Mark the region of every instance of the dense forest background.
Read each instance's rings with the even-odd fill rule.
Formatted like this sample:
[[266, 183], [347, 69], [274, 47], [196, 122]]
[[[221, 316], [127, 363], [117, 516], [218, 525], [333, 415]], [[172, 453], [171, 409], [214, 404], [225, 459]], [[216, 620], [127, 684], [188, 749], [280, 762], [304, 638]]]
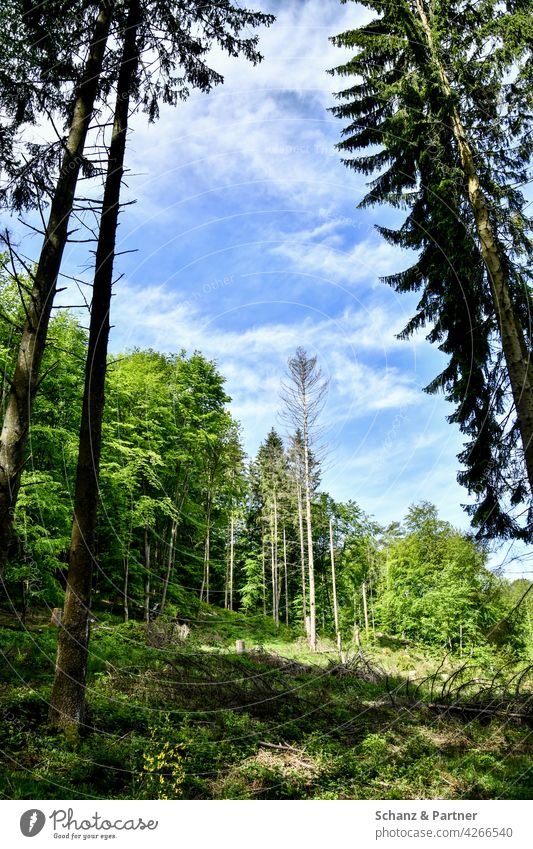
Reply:
[[[198, 352], [169, 355], [151, 350], [136, 350], [112, 357], [108, 369], [98, 528], [93, 581], [94, 607], [125, 619], [150, 620], [165, 612], [177, 615], [184, 592], [227, 609], [261, 614], [305, 630], [309, 596], [307, 540], [302, 521], [304, 480], [302, 435], [298, 430], [284, 440], [273, 426], [254, 459], [245, 458], [238, 423], [231, 416], [222, 374]], [[530, 597], [507, 616], [528, 585], [522, 578], [512, 582], [487, 570], [488, 547], [439, 518], [431, 503], [413, 504], [397, 522], [383, 528], [354, 502], [338, 503], [320, 488], [320, 461], [312, 457], [312, 525], [319, 632], [335, 636], [331, 561], [335, 564], [339, 628], [345, 640], [381, 631], [447, 650], [469, 653], [491, 646], [510, 651], [525, 651], [533, 640]], [[44, 366], [45, 376], [36, 402], [30, 437], [31, 454], [23, 475], [15, 527], [18, 541], [3, 579], [13, 610], [23, 621], [36, 610], [61, 606], [71, 522], [71, 495], [74, 482], [87, 334], [68, 311], [62, 311], [52, 322]], [[14, 282], [3, 278], [2, 296], [6, 318], [1, 348], [3, 374], [9, 373], [9, 358], [21, 310]]]

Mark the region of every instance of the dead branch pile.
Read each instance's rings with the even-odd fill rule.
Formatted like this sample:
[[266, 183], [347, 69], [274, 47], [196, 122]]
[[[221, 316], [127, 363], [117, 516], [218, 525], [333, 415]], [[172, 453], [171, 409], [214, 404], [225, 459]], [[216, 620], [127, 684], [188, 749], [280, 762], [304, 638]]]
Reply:
[[[523, 721], [529, 724], [533, 723], [533, 665], [529, 664], [517, 666], [514, 661], [504, 664], [489, 676], [481, 673], [472, 665], [467, 662], [447, 676], [442, 675], [443, 660], [441, 665], [431, 674], [416, 682], [407, 679], [402, 691], [395, 687], [396, 698], [403, 696], [411, 703], [423, 704], [430, 709], [451, 713], [482, 717], [503, 716]], [[396, 705], [395, 699], [388, 681], [387, 686], [391, 702]]]

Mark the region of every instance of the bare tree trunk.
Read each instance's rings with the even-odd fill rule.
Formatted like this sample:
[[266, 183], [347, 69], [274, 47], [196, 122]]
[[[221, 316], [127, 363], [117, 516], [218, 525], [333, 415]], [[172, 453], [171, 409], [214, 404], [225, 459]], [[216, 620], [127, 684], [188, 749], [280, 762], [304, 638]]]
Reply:
[[144, 579], [144, 621], [148, 624], [150, 620], [150, 571], [151, 567], [150, 560], [150, 543], [149, 538], [148, 529], [145, 525], [144, 532], [144, 568], [145, 572]]
[[129, 560], [131, 547], [132, 533], [133, 529], [132, 525], [133, 521], [133, 512], [130, 510], [130, 523], [127, 535], [126, 545], [126, 549], [123, 555], [123, 614], [124, 622], [129, 622]]
[[265, 552], [264, 537], [262, 533], [262, 577], [263, 599], [263, 614], [265, 617], [267, 612], [266, 607], [266, 577], [265, 556]]
[[234, 571], [234, 534], [235, 530], [233, 513], [230, 518], [230, 548], [229, 571], [229, 609], [233, 611], [233, 593]]
[[91, 43], [83, 77], [78, 90], [60, 171], [52, 201], [42, 249], [33, 280], [29, 301], [25, 306], [26, 316], [0, 438], [0, 579], [3, 573], [8, 553], [25, 452], [33, 401], [39, 386], [39, 375], [64, 247], [68, 238], [68, 227], [88, 129], [94, 109], [111, 20], [111, 3], [104, 0], [100, 5], [92, 36]]
[[364, 613], [365, 631], [367, 639], [369, 638], [369, 624], [367, 602], [366, 588], [366, 584], [367, 583], [363, 582], [362, 587], [362, 593]]
[[300, 552], [302, 587], [302, 597], [303, 621], [306, 632], [308, 631], [307, 626], [308, 619], [307, 615], [306, 580], [305, 549], [304, 529], [303, 522], [302, 495], [300, 483], [298, 483], [297, 493], [298, 505], [298, 524], [299, 530]]
[[66, 729], [79, 726], [84, 721], [86, 668], [89, 638], [89, 624], [95, 533], [99, 489], [98, 484], [102, 434], [102, 422], [105, 398], [105, 381], [115, 246], [126, 139], [130, 90], [138, 62], [136, 40], [139, 12], [137, 0], [130, 3], [119, 78], [97, 250], [88, 345], [74, 504], [74, 512], [63, 619], [59, 635], [55, 675], [48, 720], [56, 726]]
[[305, 484], [305, 504], [306, 514], [307, 536], [308, 569], [309, 581], [309, 643], [310, 647], [314, 652], [316, 649], [316, 613], [314, 559], [312, 528], [311, 501], [311, 488], [309, 454], [309, 439], [307, 419], [307, 413], [304, 411], [304, 425], [303, 432], [304, 454]]
[[129, 551], [123, 556], [123, 618], [124, 622], [129, 622], [129, 600], [128, 596], [129, 588]]
[[279, 578], [278, 555], [278, 524], [277, 501], [277, 496], [274, 490], [273, 497], [273, 615], [276, 626], [279, 626]]
[[204, 547], [204, 568], [203, 579], [200, 594], [200, 599], [202, 602], [205, 590], [206, 602], [209, 603], [210, 575], [210, 542], [211, 520], [211, 496], [209, 495], [207, 504], [206, 527], [206, 533]]
[[289, 623], [289, 608], [288, 585], [288, 578], [287, 557], [286, 534], [285, 528], [283, 528], [283, 548], [284, 570], [284, 578], [285, 600], [285, 623], [288, 627]]
[[354, 591], [354, 599], [353, 597], [354, 605], [354, 614], [353, 635], [353, 639], [355, 643], [359, 648], [360, 644], [360, 631], [357, 620], [357, 596]]
[[229, 535], [230, 531], [228, 529], [228, 543], [227, 550], [225, 571], [224, 586], [224, 609], [229, 609]]
[[167, 561], [167, 565], [163, 587], [160, 606], [160, 612], [162, 614], [166, 603], [166, 599], [171, 578], [174, 561], [175, 544], [177, 533], [177, 520], [172, 520], [171, 525], [171, 529], [169, 541], [169, 548]]
[[[493, 226], [491, 222], [487, 200], [481, 188], [473, 151], [462, 123], [457, 106], [451, 108], [451, 125], [458, 147], [463, 172], [467, 180], [469, 201], [473, 213], [482, 254], [491, 289], [493, 303], [498, 322], [503, 352], [507, 368], [520, 432], [530, 489], [533, 494], [533, 366], [523, 333], [513, 305], [508, 279], [501, 259]], [[419, 16], [435, 63], [441, 80], [444, 94], [452, 101], [451, 86], [444, 67], [436, 51], [430, 25], [422, 1], [416, 0]]]
[[329, 526], [330, 548], [330, 554], [332, 574], [332, 588], [333, 602], [334, 620], [337, 646], [341, 660], [344, 661], [342, 646], [342, 640], [339, 622], [337, 597], [336, 584], [336, 578], [333, 535], [333, 523], [331, 518], [330, 520]]
[[[164, 581], [160, 609], [162, 614], [166, 603], [166, 598], [174, 564], [174, 559], [178, 526], [178, 519], [173, 519], [171, 523], [171, 530], [167, 563], [167, 568]], [[186, 473], [178, 509], [179, 479], [179, 473], [180, 467], [178, 463], [176, 471], [176, 487], [174, 499], [174, 505], [178, 515], [180, 517], [188, 490], [189, 484], [189, 472]]]

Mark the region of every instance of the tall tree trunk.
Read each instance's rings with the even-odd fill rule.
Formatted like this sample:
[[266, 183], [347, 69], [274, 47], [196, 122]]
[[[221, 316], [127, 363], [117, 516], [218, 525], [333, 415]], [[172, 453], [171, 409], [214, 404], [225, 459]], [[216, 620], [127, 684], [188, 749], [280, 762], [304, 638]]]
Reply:
[[[493, 226], [490, 219], [488, 203], [481, 187], [472, 148], [463, 125], [457, 105], [451, 108], [451, 126], [458, 147], [462, 169], [467, 181], [469, 200], [491, 289], [493, 303], [498, 322], [503, 352], [509, 377], [523, 449], [530, 490], [533, 495], [533, 365], [520, 324], [513, 305], [507, 276], [501, 259]], [[452, 101], [452, 89], [445, 69], [435, 45], [431, 28], [422, 0], [415, 0], [420, 20], [427, 39], [429, 49], [439, 74], [444, 94]]]
[[66, 729], [84, 722], [86, 673], [89, 633], [92, 574], [99, 487], [98, 482], [102, 435], [102, 424], [105, 396], [105, 381], [115, 247], [129, 108], [129, 97], [139, 58], [136, 46], [139, 11], [138, 0], [131, 0], [129, 7], [122, 58], [117, 87], [117, 94], [96, 257], [91, 313], [74, 503], [74, 513], [63, 618], [59, 635], [55, 676], [49, 714], [50, 723]]
[[278, 555], [278, 520], [277, 499], [277, 495], [274, 489], [273, 498], [273, 615], [276, 626], [279, 626], [279, 578]]
[[[314, 652], [316, 649], [316, 613], [314, 559], [312, 528], [311, 501], [311, 487], [309, 453], [309, 439], [307, 415], [307, 410], [304, 414], [303, 441], [304, 447], [305, 501], [307, 536], [308, 570], [309, 580], [309, 643], [310, 647]], [[307, 402], [304, 397], [304, 404]]]
[[288, 584], [287, 550], [286, 539], [286, 531], [284, 526], [283, 531], [283, 550], [284, 572], [284, 580], [285, 602], [285, 623], [288, 627], [289, 623], [289, 607]]
[[[175, 553], [178, 524], [178, 519], [173, 519], [171, 523], [171, 528], [166, 572], [163, 587], [159, 613], [163, 613], [174, 564], [174, 557]], [[174, 505], [177, 511], [179, 517], [183, 508], [189, 485], [189, 472], [187, 471], [184, 479], [182, 492], [178, 507], [179, 482], [180, 464], [178, 464], [176, 470], [176, 488], [174, 498]]]
[[366, 584], [367, 583], [363, 582], [362, 587], [362, 595], [363, 601], [364, 617], [366, 638], [369, 639], [369, 624], [367, 603]]
[[301, 485], [298, 483], [297, 488], [298, 510], [298, 525], [299, 531], [300, 553], [302, 588], [302, 599], [303, 621], [307, 634], [307, 624], [308, 620], [307, 613], [306, 582], [305, 548], [304, 528], [303, 521], [302, 494]]
[[209, 605], [210, 599], [210, 543], [211, 539], [210, 534], [211, 529], [210, 522], [210, 514], [208, 520], [208, 525], [206, 530], [205, 551], [205, 564], [206, 586], [206, 601]]
[[262, 578], [263, 600], [263, 614], [265, 617], [267, 612], [266, 607], [266, 578], [265, 555], [265, 550], [264, 533], [262, 533]]
[[150, 621], [150, 578], [151, 574], [150, 549], [150, 542], [149, 538], [148, 527], [145, 525], [144, 532], [144, 613], [144, 620], [147, 625]]
[[128, 596], [129, 588], [129, 549], [123, 557], [123, 622], [129, 622], [129, 600]]
[[229, 569], [229, 609], [233, 611], [233, 594], [234, 572], [234, 551], [235, 543], [234, 536], [235, 530], [233, 513], [230, 518], [230, 546]]
[[0, 579], [3, 573], [8, 553], [33, 403], [39, 384], [39, 374], [47, 336], [49, 322], [64, 248], [68, 238], [68, 227], [88, 129], [93, 114], [111, 20], [111, 3], [104, 0], [100, 5], [92, 36], [84, 73], [77, 94], [58, 179], [52, 200], [41, 253], [34, 276], [29, 300], [26, 306], [26, 316], [0, 438]]
[[226, 563], [224, 585], [224, 609], [229, 609], [229, 556], [229, 537], [230, 531], [228, 528], [228, 542], [226, 554]]
[[333, 523], [331, 518], [330, 520], [329, 526], [330, 548], [330, 553], [332, 576], [332, 583], [333, 605], [334, 619], [336, 639], [337, 647], [342, 661], [343, 658], [342, 645], [341, 630], [340, 632], [338, 609], [336, 585], [336, 576], [334, 550], [333, 531]]
[[123, 614], [124, 622], [129, 622], [129, 561], [131, 546], [133, 527], [133, 511], [130, 509], [130, 522], [127, 534], [126, 549], [123, 556], [124, 571], [123, 590]]
[[210, 560], [210, 542], [211, 520], [211, 493], [209, 493], [207, 502], [206, 523], [206, 533], [204, 545], [204, 568], [203, 577], [200, 594], [200, 600], [203, 601], [205, 591], [206, 601], [209, 604]]
[[163, 586], [160, 605], [160, 613], [163, 613], [173, 568], [175, 547], [175, 543], [177, 534], [177, 529], [178, 525], [176, 520], [172, 520], [171, 525], [167, 563], [166, 571]]

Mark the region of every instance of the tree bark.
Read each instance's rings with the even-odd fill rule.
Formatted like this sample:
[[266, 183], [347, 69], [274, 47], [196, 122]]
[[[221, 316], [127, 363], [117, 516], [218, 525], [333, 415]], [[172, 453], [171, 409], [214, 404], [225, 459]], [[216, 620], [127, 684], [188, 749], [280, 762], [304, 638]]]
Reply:
[[163, 613], [173, 568], [175, 547], [175, 542], [177, 534], [177, 522], [173, 519], [171, 522], [171, 528], [169, 542], [169, 548], [167, 562], [167, 566], [162, 591], [160, 607], [160, 613]]
[[307, 613], [306, 582], [305, 549], [305, 545], [303, 521], [302, 494], [300, 482], [297, 486], [298, 512], [298, 524], [299, 532], [300, 554], [302, 589], [302, 602], [303, 622], [307, 634], [307, 622], [308, 618]]
[[285, 527], [283, 529], [283, 549], [284, 571], [284, 579], [285, 601], [285, 623], [288, 627], [289, 623], [289, 608], [288, 585], [288, 577], [287, 556], [286, 533]]
[[367, 602], [366, 588], [366, 584], [367, 583], [363, 582], [362, 587], [362, 595], [363, 601], [364, 617], [366, 638], [369, 639], [369, 624]]
[[204, 571], [200, 594], [200, 600], [203, 601], [204, 591], [206, 595], [206, 602], [209, 603], [210, 562], [210, 541], [211, 519], [211, 493], [208, 497], [206, 516], [206, 533], [204, 545]]
[[263, 601], [263, 615], [266, 616], [266, 578], [265, 555], [265, 548], [264, 533], [262, 533], [262, 552], [261, 556], [262, 560], [262, 579]]
[[229, 570], [229, 609], [233, 611], [233, 593], [234, 571], [234, 533], [235, 533], [233, 513], [230, 518], [230, 547]]
[[129, 622], [129, 601], [128, 597], [129, 587], [129, 551], [123, 556], [123, 622]]
[[129, 622], [129, 560], [131, 547], [133, 514], [130, 510], [130, 520], [129, 527], [127, 532], [126, 549], [123, 556], [123, 574], [124, 578], [123, 583], [123, 614], [124, 622]]
[[136, 45], [139, 16], [138, 0], [132, 0], [129, 6], [119, 78], [97, 250], [90, 323], [75, 491], [74, 512], [63, 620], [59, 636], [55, 675], [48, 721], [63, 729], [76, 728], [84, 722], [86, 673], [89, 636], [89, 625], [95, 534], [99, 488], [99, 471], [102, 435], [102, 422], [105, 398], [105, 382], [114, 260], [121, 185], [123, 175], [130, 93], [139, 58]]
[[145, 570], [144, 579], [144, 621], [147, 625], [150, 621], [150, 575], [151, 573], [150, 554], [151, 556], [149, 535], [147, 526], [144, 527], [144, 566]]
[[331, 518], [330, 520], [329, 526], [330, 548], [330, 554], [332, 574], [332, 584], [333, 606], [336, 640], [337, 646], [341, 660], [343, 660], [342, 643], [341, 633], [339, 623], [336, 583], [336, 576], [334, 550], [333, 531], [333, 523]]
[[[174, 518], [171, 522], [171, 528], [166, 572], [163, 587], [160, 608], [160, 613], [163, 613], [173, 568], [178, 525], [178, 520]], [[185, 475], [181, 496], [178, 509], [179, 480], [180, 468], [179, 463], [176, 470], [176, 487], [174, 499], [174, 504], [179, 517], [182, 511], [189, 486], [189, 472], [187, 471]]]
[[104, 0], [100, 5], [93, 32], [84, 74], [78, 90], [68, 137], [66, 142], [59, 175], [52, 201], [42, 249], [33, 280], [31, 292], [26, 307], [26, 317], [0, 437], [0, 579], [7, 559], [17, 498], [18, 494], [34, 397], [38, 389], [40, 368], [46, 342], [48, 327], [64, 248], [68, 238], [68, 227], [88, 129], [93, 114], [111, 20], [112, 3]]
[[278, 522], [277, 499], [276, 491], [274, 489], [273, 498], [273, 529], [272, 558], [273, 592], [273, 616], [276, 626], [279, 626], [279, 578], [278, 555]]
[[[309, 439], [307, 411], [304, 405], [303, 440], [304, 448], [305, 500], [307, 535], [308, 568], [309, 584], [309, 643], [310, 647], [314, 652], [316, 649], [316, 615], [315, 592], [314, 557], [313, 546], [311, 504], [311, 489], [309, 455]], [[306, 405], [306, 398], [304, 395], [303, 404]]]

